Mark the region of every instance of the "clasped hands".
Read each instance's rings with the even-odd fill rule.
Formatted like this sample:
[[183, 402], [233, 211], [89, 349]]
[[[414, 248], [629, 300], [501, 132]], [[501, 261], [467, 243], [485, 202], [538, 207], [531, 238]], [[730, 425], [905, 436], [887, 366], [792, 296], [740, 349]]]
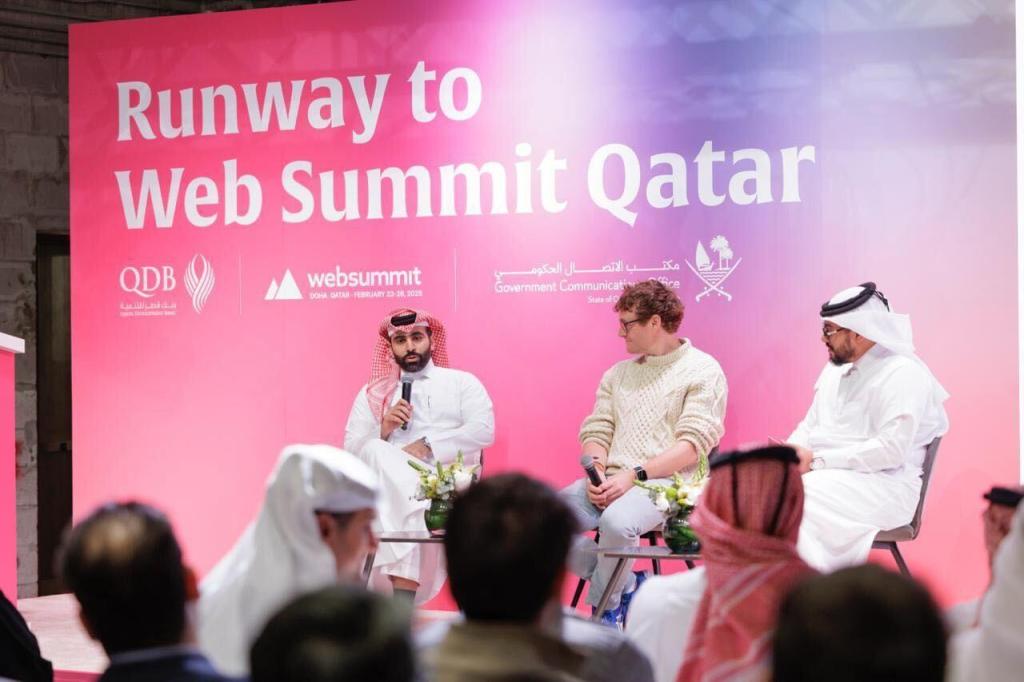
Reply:
[[[632, 488], [636, 473], [629, 469], [625, 469], [618, 472], [609, 478], [605, 478], [603, 483], [599, 486], [595, 486], [586, 478], [588, 500], [599, 509], [605, 509]], [[604, 466], [595, 462], [595, 466], [604, 478]]]

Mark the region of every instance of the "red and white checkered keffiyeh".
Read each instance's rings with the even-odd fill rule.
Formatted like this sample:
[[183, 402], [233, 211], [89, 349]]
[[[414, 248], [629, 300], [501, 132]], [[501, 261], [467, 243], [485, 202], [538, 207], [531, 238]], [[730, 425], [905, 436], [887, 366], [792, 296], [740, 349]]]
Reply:
[[[700, 537], [708, 585], [697, 610], [676, 682], [724, 682], [765, 664], [779, 603], [793, 584], [815, 573], [796, 553], [796, 544], [803, 508], [803, 488], [797, 465], [768, 460], [755, 459], [713, 470], [700, 504], [692, 518], [692, 526]], [[768, 535], [780, 494], [783, 499], [774, 531]], [[739, 498], [733, 502], [734, 490]]]
[[[408, 309], [397, 309], [390, 312], [380, 324], [377, 340], [374, 347], [370, 378], [367, 387], [367, 398], [371, 410], [378, 422], [382, 420], [399, 382], [401, 370], [394, 358], [390, 341], [392, 336], [399, 331], [409, 333], [416, 327], [429, 327], [431, 331], [432, 361], [436, 366], [449, 367], [445, 329], [440, 320], [423, 311]], [[417, 319], [411, 324], [398, 327], [391, 324], [392, 317], [415, 313]]]

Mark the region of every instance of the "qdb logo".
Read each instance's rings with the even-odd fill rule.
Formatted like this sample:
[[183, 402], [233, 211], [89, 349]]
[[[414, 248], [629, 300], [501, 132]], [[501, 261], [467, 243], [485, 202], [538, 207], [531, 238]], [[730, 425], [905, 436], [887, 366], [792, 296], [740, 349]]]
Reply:
[[695, 256], [696, 267], [687, 260], [686, 263], [690, 269], [701, 281], [706, 286], [696, 297], [696, 301], [700, 302], [703, 297], [714, 291], [719, 297], [725, 297], [727, 301], [732, 301], [732, 295], [726, 291], [722, 285], [740, 264], [743, 258], [739, 258], [732, 262], [735, 256], [727, 239], [721, 235], [717, 235], [710, 241], [710, 247], [717, 257], [716, 261], [712, 261], [702, 243], [698, 240]]
[[185, 287], [192, 300], [192, 306], [196, 313], [201, 313], [213, 289], [215, 282], [215, 276], [212, 266], [206, 258], [200, 254], [196, 254], [190, 261], [185, 274]]
[[120, 271], [119, 283], [122, 290], [128, 293], [132, 293], [142, 298], [150, 298], [159, 293], [165, 293], [173, 291], [176, 286], [176, 280], [173, 268], [167, 265], [162, 266], [126, 266]]

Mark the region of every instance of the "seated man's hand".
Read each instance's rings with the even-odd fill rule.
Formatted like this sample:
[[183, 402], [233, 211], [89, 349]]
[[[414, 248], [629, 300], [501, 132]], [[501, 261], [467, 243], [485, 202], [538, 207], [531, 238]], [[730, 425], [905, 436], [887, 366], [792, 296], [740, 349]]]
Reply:
[[809, 449], [802, 446], [791, 443], [785, 443], [785, 445], [794, 449], [799, 459], [799, 472], [802, 474], [809, 472], [811, 470], [810, 466], [815, 454]]
[[618, 472], [610, 478], [606, 479], [602, 486], [597, 488], [598, 492], [597, 498], [598, 502], [594, 504], [602, 509], [606, 508], [633, 488], [634, 474], [633, 470], [624, 470]]
[[423, 461], [428, 461], [432, 456], [432, 451], [424, 442], [422, 438], [409, 444], [402, 448], [406, 453]]
[[[604, 505], [601, 502], [601, 488], [592, 484], [588, 476], [584, 478], [587, 490], [587, 496], [592, 505], [600, 509], [604, 509]], [[600, 474], [603, 481], [605, 469], [601, 463], [595, 461], [594, 465]]]
[[1003, 540], [1009, 533], [1016, 508], [995, 504], [992, 504], [982, 513], [985, 543], [991, 567], [996, 551]]
[[392, 408], [385, 413], [382, 420], [380, 433], [382, 440], [387, 440], [395, 429], [410, 421], [412, 416], [412, 407], [410, 403], [404, 400], [399, 400]]

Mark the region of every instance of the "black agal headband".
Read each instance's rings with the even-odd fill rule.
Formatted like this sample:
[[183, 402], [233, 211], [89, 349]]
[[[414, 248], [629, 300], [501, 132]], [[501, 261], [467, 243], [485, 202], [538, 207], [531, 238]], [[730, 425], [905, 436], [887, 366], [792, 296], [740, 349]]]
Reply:
[[835, 303], [831, 303], [827, 301], [821, 306], [820, 316], [824, 318], [846, 313], [856, 309], [862, 306], [874, 297], [877, 297], [885, 306], [887, 311], [890, 309], [886, 297], [878, 290], [874, 282], [866, 282], [858, 286], [862, 287], [861, 291], [851, 298]]
[[993, 504], [1012, 508], [1016, 508], [1024, 497], [1024, 493], [1013, 489], [1001, 487], [993, 487], [990, 491], [983, 495], [984, 499], [988, 500]]
[[401, 314], [393, 316], [390, 320], [391, 325], [395, 327], [400, 327], [410, 325], [416, 322], [417, 318], [417, 313], [413, 312], [411, 313]]
[[[773, 513], [771, 522], [765, 533], [769, 535], [774, 535], [784, 499], [784, 495], [790, 474], [790, 464], [798, 464], [799, 460], [793, 448], [786, 446], [771, 446], [750, 450], [742, 450], [723, 453], [711, 458], [708, 465], [711, 471], [722, 466], [730, 466], [732, 470], [732, 502], [734, 517], [738, 522], [740, 517], [738, 507], [738, 479], [736, 469], [737, 465], [747, 461], [759, 459], [774, 460], [780, 462], [784, 467], [784, 475], [775, 509]], [[757, 491], [761, 494], [767, 491]]]

